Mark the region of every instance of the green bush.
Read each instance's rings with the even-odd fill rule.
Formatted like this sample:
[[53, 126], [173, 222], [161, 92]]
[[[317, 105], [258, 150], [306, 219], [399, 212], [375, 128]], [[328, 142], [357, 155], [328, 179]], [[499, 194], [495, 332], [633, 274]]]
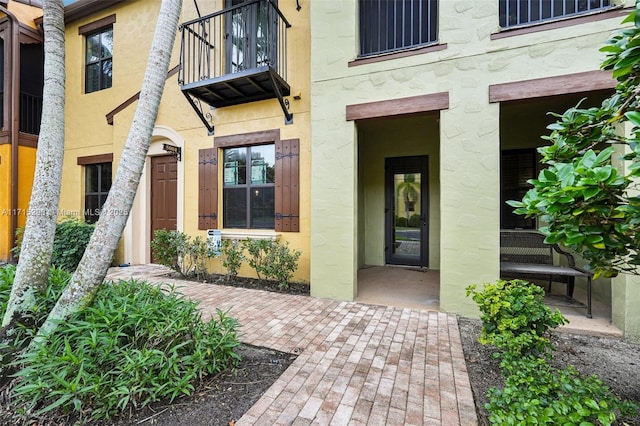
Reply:
[[7, 306], [8, 301], [10, 297], [11, 289], [14, 280], [16, 267], [13, 265], [6, 265], [0, 268], [0, 308], [1, 312], [6, 312]]
[[190, 236], [182, 232], [162, 229], [155, 231], [154, 238], [151, 242], [154, 258], [156, 262], [172, 269], [185, 277], [200, 276], [206, 272], [206, 260], [214, 254], [209, 251], [206, 240], [199, 236], [192, 240]]
[[584, 376], [577, 372], [573, 366], [569, 365], [564, 369], [558, 369], [551, 366], [543, 359], [528, 356], [512, 364], [511, 373], [506, 375], [504, 389], [491, 389], [488, 394], [490, 402], [485, 406], [490, 413], [490, 424], [509, 425], [537, 425], [541, 424], [556, 425], [612, 425], [618, 417], [634, 413], [637, 407], [629, 401], [620, 401], [596, 375]]
[[288, 288], [290, 280], [298, 266], [297, 263], [302, 252], [296, 251], [291, 251], [288, 246], [288, 242], [284, 244], [279, 241], [262, 239], [256, 240], [249, 238], [242, 243], [248, 254], [246, 258], [249, 264], [256, 272], [258, 279], [277, 280], [280, 288]]
[[264, 239], [254, 239], [248, 238], [242, 242], [243, 248], [247, 251], [248, 255], [246, 259], [248, 263], [256, 272], [258, 279], [263, 279], [262, 276], [265, 272], [267, 261], [267, 252], [270, 251], [273, 241]]
[[227, 269], [227, 279], [236, 277], [241, 266], [246, 257], [243, 254], [243, 245], [237, 240], [223, 240], [221, 249], [222, 261], [222, 265]]
[[[33, 311], [25, 313], [18, 324], [18, 330], [11, 343], [0, 343], [0, 354], [10, 353], [15, 350], [23, 349], [29, 342], [46, 319], [50, 311], [55, 305], [59, 297], [68, 283], [71, 277], [70, 273], [60, 268], [52, 267], [49, 274], [49, 282], [46, 289], [36, 295], [36, 305]], [[6, 265], [0, 268], [0, 315], [4, 316], [10, 296], [11, 290], [15, 276], [16, 265]], [[0, 357], [0, 372], [3, 372], [6, 365], [6, 360]]]
[[480, 319], [483, 323], [480, 339], [480, 343], [493, 345], [505, 353], [505, 357], [512, 354], [516, 357], [529, 353], [544, 354], [550, 347], [550, 342], [548, 338], [548, 331], [568, 322], [559, 311], [552, 312], [543, 302], [544, 296], [544, 290], [536, 285], [520, 280], [509, 281], [499, 280], [492, 284], [485, 284], [482, 291], [476, 291], [476, 286], [468, 286], [467, 291], [467, 296], [472, 295], [472, 299], [477, 303], [481, 313]]
[[395, 219], [395, 226], [398, 227], [403, 227], [403, 228], [408, 226], [408, 222], [406, 217], [398, 216], [396, 216]]
[[289, 250], [288, 241], [284, 244], [277, 241], [273, 241], [266, 254], [266, 260], [264, 268], [264, 272], [267, 279], [272, 279], [278, 282], [281, 289], [285, 289], [289, 287], [289, 283], [295, 271], [297, 270], [298, 262], [301, 252]]
[[[78, 266], [91, 237], [95, 226], [75, 217], [66, 217], [56, 225], [51, 264], [70, 272], [74, 272]], [[16, 229], [17, 245], [11, 250], [18, 258], [21, 248], [21, 238], [24, 232], [24, 227]]]
[[79, 424], [111, 417], [118, 413], [145, 406], [152, 402], [190, 394], [194, 389], [194, 383], [205, 376], [214, 374], [234, 364], [240, 358], [233, 350], [238, 344], [237, 321], [219, 310], [214, 320], [204, 322], [196, 304], [178, 294], [168, 285], [155, 285], [133, 280], [103, 285], [90, 306], [63, 323], [47, 342], [19, 360], [23, 367], [17, 374], [19, 380], [11, 392], [16, 408], [37, 416], [50, 411], [77, 415]]
[[420, 227], [421, 225], [421, 216], [418, 214], [412, 214], [409, 219], [408, 224], [409, 227], [414, 227], [412, 228]]
[[485, 405], [490, 414], [489, 420], [493, 424], [508, 425], [551, 424], [610, 425], [619, 415], [624, 416], [638, 410], [633, 402], [619, 400], [595, 375], [586, 377], [580, 375], [571, 364], [564, 369], [558, 369], [548, 364], [553, 358], [553, 348], [549, 336], [551, 330], [568, 322], [557, 309], [554, 313], [543, 302], [544, 292], [540, 287], [521, 280], [504, 281], [499, 279], [495, 284], [485, 284], [482, 290], [477, 290], [475, 285], [468, 286], [466, 292], [478, 304], [483, 324], [480, 339], [480, 343], [495, 346], [498, 350], [495, 356], [501, 358], [500, 367], [506, 383], [502, 389], [493, 388], [488, 391], [489, 403]]
[[57, 224], [55, 234], [52, 258], [52, 264], [67, 271], [71, 272], [75, 271], [83, 255], [95, 228], [94, 224], [87, 224], [82, 220], [75, 218], [67, 218]]

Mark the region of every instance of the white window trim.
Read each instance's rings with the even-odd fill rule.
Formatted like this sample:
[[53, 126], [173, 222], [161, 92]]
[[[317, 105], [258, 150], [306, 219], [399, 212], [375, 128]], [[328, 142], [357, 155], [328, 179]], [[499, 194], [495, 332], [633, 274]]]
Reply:
[[261, 230], [239, 229], [231, 229], [229, 230], [221, 230], [222, 239], [231, 240], [246, 240], [250, 238], [257, 240], [270, 240], [275, 241], [281, 236], [273, 230]]

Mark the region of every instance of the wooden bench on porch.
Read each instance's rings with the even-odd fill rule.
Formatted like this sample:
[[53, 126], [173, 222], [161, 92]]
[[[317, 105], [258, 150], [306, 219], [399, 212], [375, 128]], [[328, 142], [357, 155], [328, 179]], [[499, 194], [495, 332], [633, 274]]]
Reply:
[[[592, 319], [591, 304], [592, 274], [575, 266], [575, 259], [571, 254], [561, 249], [558, 245], [544, 243], [545, 236], [535, 231], [503, 230], [500, 235], [500, 275], [504, 278], [521, 278], [525, 276], [536, 278], [547, 278], [549, 283], [548, 291], [550, 291], [552, 282], [565, 282], [567, 286], [567, 296], [572, 297], [575, 284], [575, 277], [585, 277], [587, 281], [587, 317]], [[554, 251], [566, 259], [566, 265], [559, 265], [554, 263]]]

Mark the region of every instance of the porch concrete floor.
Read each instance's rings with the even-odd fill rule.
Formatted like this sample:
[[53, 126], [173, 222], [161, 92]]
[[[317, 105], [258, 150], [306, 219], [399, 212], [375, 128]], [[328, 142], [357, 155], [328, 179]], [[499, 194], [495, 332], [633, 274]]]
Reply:
[[[356, 302], [377, 305], [426, 310], [440, 310], [440, 300], [439, 296], [440, 274], [438, 270], [434, 270], [392, 266], [364, 266], [358, 272], [358, 290]], [[592, 296], [592, 319], [586, 318], [586, 307], [582, 307], [577, 304], [568, 304], [549, 299], [548, 304], [552, 310], [558, 309], [570, 322], [559, 330], [570, 332], [603, 335], [615, 337], [622, 337], [622, 331], [611, 323], [611, 305], [598, 299], [597, 295]], [[573, 297], [576, 301], [582, 302], [586, 306], [586, 290], [576, 285]], [[562, 295], [566, 290], [565, 284], [555, 282], [552, 288], [552, 295]]]
[[395, 266], [364, 266], [358, 272], [358, 292], [355, 302], [379, 305], [426, 310], [439, 310], [440, 304], [439, 290], [440, 276], [440, 270], [434, 270]]

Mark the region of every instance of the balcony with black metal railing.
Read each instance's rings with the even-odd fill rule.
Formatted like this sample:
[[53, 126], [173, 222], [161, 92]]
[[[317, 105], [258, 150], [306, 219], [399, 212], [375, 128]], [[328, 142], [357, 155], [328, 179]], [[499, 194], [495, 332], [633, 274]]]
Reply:
[[214, 133], [210, 115], [203, 107], [203, 102], [215, 108], [219, 108], [269, 99], [278, 99], [288, 122], [292, 119], [283, 97], [290, 95], [290, 87], [287, 81], [287, 29], [292, 27], [273, 0], [249, 0], [220, 11], [183, 23], [180, 28], [182, 33], [179, 77], [178, 81], [183, 93], [210, 132]]
[[38, 96], [23, 92], [20, 92], [20, 126], [19, 131], [25, 133], [35, 135], [39, 135], [42, 113], [42, 96]]
[[[38, 135], [40, 130], [40, 126], [42, 114], [42, 97], [24, 92], [20, 92], [19, 105], [19, 132], [32, 135]], [[4, 116], [5, 112], [4, 107], [4, 92], [0, 92], [0, 123], [4, 123]]]

